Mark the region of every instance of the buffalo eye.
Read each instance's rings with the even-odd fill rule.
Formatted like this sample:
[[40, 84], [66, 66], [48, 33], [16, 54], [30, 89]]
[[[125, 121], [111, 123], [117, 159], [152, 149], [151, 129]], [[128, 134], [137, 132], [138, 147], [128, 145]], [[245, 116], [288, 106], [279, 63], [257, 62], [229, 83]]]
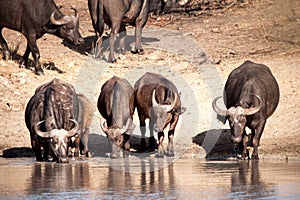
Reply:
[[66, 31], [70, 31], [73, 30], [73, 26], [68, 24], [66, 26], [65, 24], [62, 28]]

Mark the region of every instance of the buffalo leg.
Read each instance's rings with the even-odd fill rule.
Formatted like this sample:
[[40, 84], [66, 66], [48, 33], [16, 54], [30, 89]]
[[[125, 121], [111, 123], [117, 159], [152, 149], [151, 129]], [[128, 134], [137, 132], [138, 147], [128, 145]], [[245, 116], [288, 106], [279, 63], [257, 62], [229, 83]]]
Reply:
[[119, 33], [121, 21], [119, 21], [117, 22], [113, 24], [112, 24], [110, 37], [109, 40], [110, 49], [109, 53], [108, 62], [116, 62], [116, 59], [114, 55], [114, 47], [117, 35]]
[[55, 155], [54, 154], [51, 150], [50, 152], [50, 148], [49, 144], [45, 144], [44, 146], [43, 144], [44, 153], [43, 158], [44, 156], [44, 161], [50, 162], [55, 160], [53, 159], [57, 159], [57, 156]]
[[102, 36], [98, 37], [98, 38], [95, 45], [95, 58], [97, 59], [101, 59], [103, 56], [101, 49], [102, 49]]
[[80, 153], [80, 146], [81, 140], [79, 136], [77, 135], [72, 137], [75, 137], [74, 144], [74, 149], [75, 147], [72, 157], [74, 158], [75, 157], [79, 157]]
[[112, 149], [110, 157], [113, 158], [117, 158], [121, 155], [120, 154], [121, 149], [118, 144], [112, 141], [111, 144]]
[[169, 130], [168, 133], [168, 140], [169, 138], [167, 149], [166, 156], [175, 156], [173, 144], [174, 134], [174, 130]]
[[255, 131], [255, 133], [252, 139], [253, 150], [252, 159], [255, 160], [259, 160], [258, 151], [258, 147], [260, 143], [260, 139], [262, 135], [265, 125], [265, 122], [261, 122], [258, 126]]
[[144, 51], [141, 46], [142, 29], [143, 28], [136, 28], [135, 31], [135, 50], [134, 48], [131, 52], [134, 54], [144, 54]]
[[146, 147], [146, 143], [145, 139], [146, 129], [145, 117], [143, 115], [139, 115], [140, 123], [141, 139], [140, 145], [141, 151], [145, 151]]
[[143, 54], [144, 52], [141, 45], [142, 31], [143, 28], [146, 23], [147, 19], [148, 19], [149, 5], [149, 1], [144, 1], [143, 6], [142, 4], [142, 9], [139, 16], [137, 17], [135, 31], [135, 49], [131, 51], [133, 52], [131, 53], [136, 53]]
[[30, 48], [28, 44], [27, 45], [24, 55], [23, 53], [23, 55], [19, 65], [20, 68], [23, 68], [24, 67], [28, 69], [29, 67], [29, 57], [28, 59], [30, 52]]
[[43, 75], [43, 71], [40, 65], [39, 59], [40, 57], [39, 49], [38, 49], [36, 41], [37, 38], [36, 38], [35, 34], [32, 34], [27, 37], [27, 47], [25, 52], [23, 56], [24, 61], [25, 63], [25, 65], [28, 69], [28, 60], [29, 52], [31, 51], [33, 59], [34, 59], [35, 67], [35, 73], [38, 75]]
[[82, 133], [81, 138], [80, 148], [81, 154], [85, 155], [86, 157], [90, 157], [92, 156], [90, 152], [89, 153], [88, 145], [89, 129], [90, 128], [86, 128], [86, 130]]
[[153, 115], [152, 117], [151, 115], [152, 119], [150, 119], [149, 126], [150, 131], [149, 146], [150, 150], [153, 151], [155, 150], [157, 145], [154, 138], [154, 125], [156, 120]]
[[36, 160], [39, 161], [43, 161], [42, 155], [41, 152], [41, 146], [36, 143], [36, 141], [32, 140], [31, 139], [31, 143], [34, 154], [35, 152]]
[[246, 135], [246, 131], [244, 129], [242, 144], [242, 152], [241, 159], [246, 159], [248, 157], [247, 150], [247, 146], [249, 138], [247, 134]]
[[8, 48], [8, 45], [4, 38], [2, 34], [2, 31], [3, 27], [0, 27], [0, 42], [3, 49], [3, 58], [6, 60], [10, 58], [10, 52]]
[[126, 35], [127, 37], [126, 29], [125, 25], [121, 25], [120, 30], [119, 36], [120, 38], [119, 47], [118, 51], [120, 52], [118, 53], [124, 54], [125, 52], [125, 45]]
[[176, 117], [175, 115], [170, 123], [170, 126], [168, 134], [168, 140], [169, 138], [167, 149], [167, 155], [169, 156], [173, 156], [175, 155], [174, 151], [173, 140], [174, 138], [175, 128], [179, 119], [179, 117], [177, 114]]
[[164, 136], [164, 132], [162, 131], [163, 132], [158, 132], [158, 139], [159, 143], [157, 149], [158, 149], [158, 153], [157, 153], [156, 157], [164, 157], [164, 149], [163, 144]]
[[128, 157], [129, 155], [130, 148], [130, 144], [129, 139], [130, 141], [130, 135], [129, 135], [125, 133], [123, 135], [123, 147], [124, 151], [123, 153], [123, 157]]

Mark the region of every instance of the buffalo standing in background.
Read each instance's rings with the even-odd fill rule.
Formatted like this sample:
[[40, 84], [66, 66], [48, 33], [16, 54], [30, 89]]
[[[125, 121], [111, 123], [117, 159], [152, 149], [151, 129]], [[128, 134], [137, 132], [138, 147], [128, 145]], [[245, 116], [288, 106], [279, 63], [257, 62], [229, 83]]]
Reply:
[[[82, 114], [83, 110], [78, 97], [73, 86], [58, 79], [54, 79], [50, 82], [42, 85], [36, 89], [35, 93], [28, 102], [25, 112], [25, 119], [26, 125], [30, 133], [32, 148], [35, 154], [37, 161], [49, 161], [53, 160], [59, 162], [68, 162], [68, 150], [71, 140], [69, 139], [81, 133], [83, 120], [81, 116], [87, 116]], [[87, 145], [87, 140], [83, 143]], [[84, 149], [88, 149], [86, 145]], [[42, 151], [44, 152], [42, 156]]]
[[[20, 32], [27, 38], [27, 45], [26, 50], [23, 56], [23, 60], [26, 68], [29, 68], [28, 57], [31, 51], [35, 64], [35, 73], [42, 76], [43, 72], [39, 61], [40, 55], [36, 40], [42, 37], [46, 33], [53, 34], [74, 44], [79, 45], [85, 43], [78, 30], [79, 26], [79, 16], [75, 8], [75, 16], [64, 16], [52, 0], [14, 0], [6, 1], [2, 0], [0, 3], [0, 43], [3, 49], [4, 59], [7, 59], [11, 56], [6, 42], [2, 35], [2, 28], [8, 28]], [[21, 62], [21, 67], [23, 62]]]
[[176, 86], [172, 82], [161, 75], [147, 72], [135, 83], [134, 87], [135, 105], [137, 108], [139, 118], [142, 137], [141, 145], [144, 146], [145, 144], [145, 138], [146, 126], [145, 121], [148, 117], [150, 120], [150, 125], [149, 125], [151, 137], [153, 138], [153, 130], [158, 133], [158, 157], [164, 157], [163, 139], [164, 141], [164, 129], [169, 125], [168, 137], [169, 141], [166, 152], [168, 156], [175, 156], [174, 152], [173, 141], [175, 129], [180, 116], [186, 109], [183, 107], [181, 107], [180, 94], [179, 96]]
[[129, 82], [125, 79], [114, 76], [106, 81], [101, 88], [101, 92], [98, 99], [98, 104], [97, 104], [99, 112], [106, 121], [104, 122], [101, 121], [100, 124], [103, 131], [106, 135], [112, 146], [111, 157], [115, 158], [119, 157], [120, 150], [123, 149], [126, 151], [130, 151], [130, 142], [129, 144], [130, 135], [133, 131], [135, 127], [133, 123], [134, 103], [133, 89]]
[[249, 139], [244, 128], [247, 127], [251, 129], [251, 144], [254, 149], [252, 159], [258, 159], [258, 148], [260, 141], [266, 122], [267, 118], [271, 116], [275, 110], [279, 102], [279, 88], [277, 83], [269, 68], [262, 64], [254, 63], [250, 61], [246, 61], [240, 66], [231, 72], [225, 85], [224, 94], [224, 100], [227, 110], [223, 110], [217, 107], [216, 102], [220, 97], [214, 99], [212, 105], [215, 112], [222, 116], [226, 116], [229, 121], [231, 132], [231, 140], [235, 143], [243, 146], [242, 155], [243, 159], [247, 157], [247, 144]]
[[116, 60], [114, 53], [114, 46], [116, 38], [118, 33], [120, 33], [120, 40], [119, 49], [122, 54], [125, 50], [126, 24], [129, 24], [135, 27], [135, 47], [132, 51], [132, 53], [144, 53], [141, 44], [142, 30], [146, 23], [148, 18], [148, 13], [151, 11], [157, 10], [163, 7], [167, 0], [130, 0], [132, 1], [124, 0], [88, 0], [88, 5], [94, 29], [98, 38], [96, 46], [96, 58], [101, 58], [102, 56], [101, 48], [102, 44], [102, 35], [104, 31], [104, 24], [107, 24], [111, 29], [110, 37], [109, 42], [110, 48], [108, 60], [110, 62], [115, 62]]

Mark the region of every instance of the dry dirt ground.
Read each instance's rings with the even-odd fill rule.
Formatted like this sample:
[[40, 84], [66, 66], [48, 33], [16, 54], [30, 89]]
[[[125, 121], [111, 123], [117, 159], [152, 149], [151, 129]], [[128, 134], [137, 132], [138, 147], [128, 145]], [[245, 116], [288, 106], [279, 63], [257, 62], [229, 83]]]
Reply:
[[[256, 0], [242, 3], [233, 1], [225, 9], [172, 13], [150, 17], [145, 28], [150, 29], [162, 28], [181, 33], [187, 37], [192, 38], [203, 50], [204, 62], [214, 67], [224, 84], [229, 73], [246, 60], [250, 60], [268, 65], [278, 81], [281, 93], [279, 106], [274, 114], [268, 120], [261, 142], [260, 152], [263, 157], [286, 158], [300, 158], [300, 124], [299, 117], [300, 95], [298, 90], [300, 86], [300, 0]], [[15, 60], [6, 61], [0, 58], [0, 151], [17, 147], [31, 147], [29, 134], [24, 121], [24, 110], [29, 99], [34, 93], [36, 87], [56, 77], [76, 85], [80, 80], [87, 87], [95, 87], [94, 93], [86, 94], [95, 106], [95, 121], [92, 128], [92, 133], [103, 135], [99, 130], [98, 118], [100, 117], [96, 109], [96, 102], [102, 83], [113, 75], [124, 76], [130, 72], [139, 69], [147, 71], [144, 67], [155, 63], [155, 66], [164, 66], [180, 74], [190, 85], [197, 99], [202, 121], [195, 132], [190, 133], [194, 136], [201, 132], [208, 131], [212, 120], [206, 120], [206, 112], [212, 113], [211, 100], [201, 80], [197, 80], [199, 73], [185, 58], [176, 53], [154, 48], [145, 49], [145, 55], [134, 55], [129, 52], [119, 58], [117, 63], [109, 64], [104, 68], [99, 67], [99, 70], [104, 70], [100, 79], [94, 79], [91, 74], [98, 74], [93, 67], [82, 69], [90, 62], [94, 63], [93, 58], [86, 54], [92, 47], [92, 42], [94, 34], [86, 1], [82, 0], [77, 1], [73, 0], [68, 1], [59, 0], [55, 1], [64, 6], [62, 11], [66, 14], [71, 14], [70, 6], [76, 6], [80, 13], [80, 32], [86, 40], [85, 46], [77, 48], [70, 48], [62, 43], [61, 39], [48, 34], [44, 35], [38, 42], [42, 63], [54, 62], [58, 68], [66, 72], [60, 75], [57, 71], [45, 70], [45, 77], [36, 76], [31, 70], [19, 68]], [[25, 49], [26, 41], [20, 33], [4, 29], [4, 36], [8, 41], [10, 48], [15, 49], [19, 44], [18, 55], [22, 55]], [[195, 145], [191, 145], [193, 139], [189, 138], [187, 142], [190, 146], [190, 155], [200, 152]], [[194, 108], [188, 106], [186, 116], [191, 116]], [[174, 139], [180, 140], [185, 137], [178, 134]], [[86, 77], [82, 74], [82, 70], [90, 71]], [[189, 94], [182, 92], [183, 98], [188, 98]], [[157, 73], [166, 73], [158, 67]], [[81, 88], [79, 92], [85, 93], [85, 87]], [[131, 84], [136, 80], [130, 80]], [[227, 124], [222, 128], [228, 128]], [[100, 145], [94, 142], [94, 146]], [[221, 91], [218, 96], [222, 95]]]

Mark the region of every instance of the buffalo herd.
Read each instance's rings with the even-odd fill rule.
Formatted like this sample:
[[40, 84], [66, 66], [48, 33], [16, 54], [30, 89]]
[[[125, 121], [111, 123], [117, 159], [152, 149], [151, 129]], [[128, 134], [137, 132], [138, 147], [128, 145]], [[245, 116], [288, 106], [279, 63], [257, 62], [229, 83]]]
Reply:
[[[156, 157], [175, 156], [173, 143], [175, 131], [180, 115], [184, 113], [186, 109], [182, 104], [178, 90], [173, 82], [160, 74], [147, 72], [138, 79], [133, 86], [126, 79], [115, 76], [109, 79], [102, 85], [97, 104], [98, 111], [101, 115], [100, 126], [111, 145], [110, 158], [118, 158], [123, 149], [123, 156], [127, 156], [131, 150], [130, 145], [130, 138], [136, 126], [133, 122], [135, 108], [139, 117], [141, 137], [140, 143], [141, 151], [146, 151], [145, 143], [146, 119], [149, 119], [149, 123], [151, 147], [156, 150]], [[70, 157], [93, 156], [88, 148], [89, 130], [93, 116], [93, 104], [82, 94], [78, 94], [72, 85], [59, 79], [54, 79], [49, 82], [45, 83], [38, 87], [26, 106], [25, 113], [25, 121], [30, 134], [32, 148], [37, 161], [55, 161], [61, 163], [68, 162]], [[228, 120], [231, 131], [231, 141], [240, 148], [241, 159], [250, 158], [247, 146], [252, 146], [254, 150], [251, 159], [258, 160], [258, 147], [267, 120], [274, 112], [279, 102], [279, 86], [269, 68], [262, 64], [247, 61], [231, 72], [225, 85], [223, 98], [226, 108], [225, 110], [217, 106], [217, 102], [221, 97], [216, 97], [212, 102], [212, 108], [218, 115], [223, 116]], [[10, 58], [11, 54], [2, 33], [2, 28], [8, 28], [22, 33], [27, 40], [27, 47], [20, 63], [29, 68], [28, 55], [32, 53], [36, 75], [43, 75], [39, 60], [40, 56], [36, 40], [40, 38], [46, 33], [53, 34], [76, 45], [85, 43], [78, 30], [79, 24], [78, 11], [74, 8], [75, 15], [64, 15], [53, 0], [12, 0], [8, 2], [0, 0], [0, 41], [4, 59]], [[109, 40], [110, 48], [108, 62], [115, 62], [114, 49], [116, 37], [121, 36], [119, 50], [124, 53], [124, 41], [126, 34], [126, 24], [135, 26], [135, 46], [131, 53], [144, 53], [141, 44], [142, 30], [148, 18], [149, 12], [163, 8], [168, 0], [88, 0], [88, 5], [94, 29], [98, 38], [96, 44], [96, 58], [102, 58], [101, 46], [103, 33], [105, 24], [112, 29]], [[168, 144], [165, 150], [163, 145], [164, 137], [164, 131], [168, 126]], [[250, 136], [246, 132], [246, 126], [251, 130]], [[154, 132], [157, 132], [157, 140], [154, 139]], [[178, 1], [179, 5], [184, 1]], [[189, 108], [191, 113], [193, 108]]]

